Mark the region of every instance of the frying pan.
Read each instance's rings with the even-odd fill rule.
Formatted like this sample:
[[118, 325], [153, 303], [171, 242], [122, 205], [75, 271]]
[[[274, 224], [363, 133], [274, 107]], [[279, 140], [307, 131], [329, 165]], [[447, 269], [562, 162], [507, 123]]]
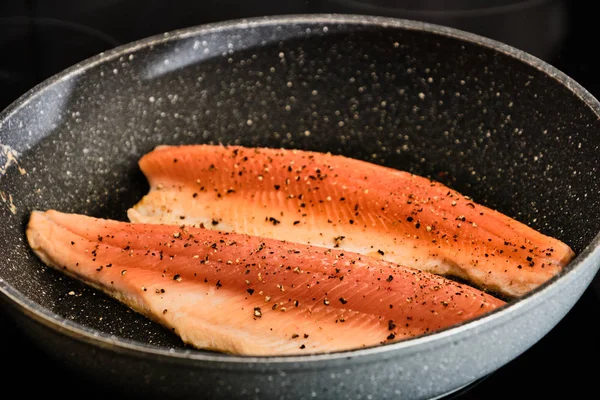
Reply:
[[[239, 20], [174, 31], [120, 47], [82, 62], [35, 87], [0, 114], [0, 218], [0, 292], [3, 306], [22, 330], [51, 355], [75, 370], [128, 393], [164, 398], [434, 398], [448, 394], [497, 370], [536, 343], [565, 316], [594, 278], [600, 265], [600, 224], [598, 155], [600, 104], [585, 89], [553, 67], [532, 56], [498, 42], [445, 27], [397, 19], [343, 15], [302, 15]], [[326, 354], [282, 357], [241, 357], [197, 350], [184, 346], [177, 337], [101, 293], [42, 265], [25, 244], [24, 228], [31, 210], [56, 208], [62, 211], [125, 220], [126, 212], [149, 188], [136, 163], [140, 156], [160, 144], [219, 143], [329, 151], [394, 167], [433, 178], [572, 246], [578, 256], [561, 274], [508, 306], [473, 321], [410, 340], [358, 350]]]

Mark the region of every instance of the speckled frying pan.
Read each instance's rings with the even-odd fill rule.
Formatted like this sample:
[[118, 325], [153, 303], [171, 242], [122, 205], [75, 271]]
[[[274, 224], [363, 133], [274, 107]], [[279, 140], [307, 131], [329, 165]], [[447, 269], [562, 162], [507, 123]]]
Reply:
[[[74, 66], [31, 90], [0, 114], [0, 298], [17, 323], [47, 351], [77, 370], [132, 392], [191, 398], [363, 398], [367, 396], [422, 399], [444, 395], [487, 375], [517, 357], [550, 331], [575, 304], [600, 267], [600, 220], [598, 155], [600, 151], [600, 103], [574, 81], [538, 59], [496, 42], [438, 26], [384, 18], [322, 15], [268, 18], [213, 24], [174, 32], [123, 46]], [[185, 348], [177, 337], [99, 292], [43, 266], [27, 248], [23, 229], [32, 209], [54, 209], [125, 220], [126, 212], [149, 188], [137, 165], [139, 157], [157, 145], [206, 142], [296, 148], [335, 152], [435, 178], [476, 199], [569, 244], [579, 254], [564, 273], [506, 308], [466, 324], [407, 341], [360, 350], [313, 356], [281, 357], [238, 357]]]

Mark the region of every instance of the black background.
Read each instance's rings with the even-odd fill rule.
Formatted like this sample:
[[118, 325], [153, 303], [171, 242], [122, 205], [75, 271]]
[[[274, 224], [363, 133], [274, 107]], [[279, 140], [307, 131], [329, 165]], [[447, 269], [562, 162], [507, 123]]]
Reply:
[[[318, 2], [296, 1], [146, 1], [124, 0], [84, 1], [24, 1], [2, 0], [0, 7], [0, 110], [44, 79], [77, 62], [115, 46], [165, 31], [214, 21], [253, 16], [325, 11], [343, 11], [332, 6], [322, 7]], [[600, 315], [600, 277], [594, 282], [571, 311], [550, 333], [522, 355], [499, 370], [469, 388], [449, 397], [458, 399], [556, 397], [560, 393], [569, 393], [570, 398], [597, 397], [598, 363], [600, 356], [600, 327], [597, 322]], [[0, 358], [3, 368], [1, 374], [4, 390], [14, 389], [19, 396], [34, 395], [40, 388], [45, 396], [53, 395], [96, 399], [119, 396], [98, 382], [67, 369], [49, 358], [15, 327], [11, 319], [0, 308]], [[600, 98], [600, 63], [597, 59], [597, 40], [600, 36], [591, 2], [565, 2], [560, 17], [564, 18], [564, 29], [552, 53], [536, 54], [572, 77], [596, 96]], [[541, 40], [550, 36], [542, 31], [523, 34], [537, 34]], [[414, 6], [415, 2], [403, 2]]]

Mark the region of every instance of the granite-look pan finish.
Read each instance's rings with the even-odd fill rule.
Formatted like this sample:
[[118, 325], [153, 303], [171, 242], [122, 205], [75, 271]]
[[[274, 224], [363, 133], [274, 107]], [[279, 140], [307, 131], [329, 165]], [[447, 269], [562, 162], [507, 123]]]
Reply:
[[[499, 43], [447, 28], [402, 20], [338, 15], [308, 15], [233, 21], [181, 30], [120, 47], [79, 64], [32, 89], [0, 115], [0, 298], [17, 323], [47, 351], [79, 373], [94, 377], [127, 393], [143, 393], [168, 398], [366, 399], [370, 398], [427, 399], [446, 394], [489, 374], [521, 354], [552, 329], [582, 295], [600, 266], [600, 217], [598, 155], [600, 151], [600, 104], [569, 77], [535, 58]], [[571, 245], [578, 256], [559, 277], [500, 311], [466, 324], [412, 340], [357, 351], [302, 357], [238, 357], [185, 348], [177, 337], [102, 294], [41, 265], [25, 243], [24, 226], [32, 209], [51, 209], [125, 220], [125, 211], [147, 191], [147, 183], [137, 167], [138, 158], [158, 144], [204, 143], [208, 142], [331, 151], [429, 176]]]

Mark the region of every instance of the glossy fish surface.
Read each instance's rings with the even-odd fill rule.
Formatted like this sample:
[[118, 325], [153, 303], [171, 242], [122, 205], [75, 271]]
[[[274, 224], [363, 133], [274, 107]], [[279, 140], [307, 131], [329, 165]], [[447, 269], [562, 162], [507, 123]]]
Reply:
[[505, 302], [471, 287], [436, 275], [347, 251], [182, 225], [136, 224], [51, 211], [33, 211], [26, 232], [31, 249], [45, 264], [101, 290], [131, 308], [170, 329], [186, 343], [194, 347], [242, 355], [282, 355], [320, 353], [353, 349], [397, 341], [433, 332], [473, 319], [503, 306]]
[[482, 205], [440, 183], [409, 173], [339, 155], [298, 150], [212, 145], [187, 145], [183, 146], [160, 146], [142, 157], [138, 164], [150, 183], [150, 192], [127, 212], [130, 222], [184, 224], [351, 251], [441, 275], [458, 277], [481, 289], [491, 290], [508, 298], [521, 296], [556, 275], [575, 255], [567, 244], [543, 234], [508, 216]]

